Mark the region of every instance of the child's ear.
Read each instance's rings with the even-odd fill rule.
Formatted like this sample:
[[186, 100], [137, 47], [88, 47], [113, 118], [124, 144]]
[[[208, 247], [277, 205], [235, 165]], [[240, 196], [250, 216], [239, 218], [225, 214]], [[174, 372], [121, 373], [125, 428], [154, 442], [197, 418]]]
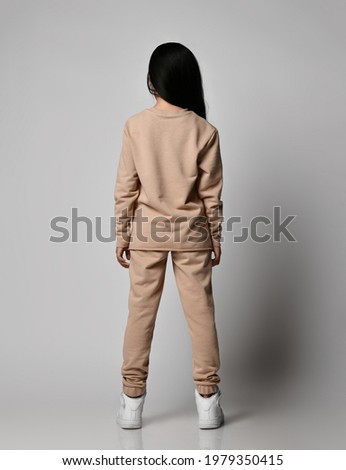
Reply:
[[150, 88], [153, 93], [156, 94], [156, 91], [151, 81], [149, 72], [148, 71], [147, 77], [149, 85]]

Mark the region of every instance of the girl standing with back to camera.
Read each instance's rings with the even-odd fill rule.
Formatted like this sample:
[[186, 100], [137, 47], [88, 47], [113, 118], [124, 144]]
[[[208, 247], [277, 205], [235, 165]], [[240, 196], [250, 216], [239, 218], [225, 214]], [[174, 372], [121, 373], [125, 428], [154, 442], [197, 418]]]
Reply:
[[217, 428], [223, 424], [224, 417], [220, 402], [219, 374], [220, 362], [218, 338], [215, 322], [212, 282], [212, 268], [220, 263], [223, 202], [221, 198], [223, 182], [223, 173], [218, 130], [206, 118], [202, 79], [198, 63], [193, 53], [181, 43], [170, 42], [159, 45], [153, 52], [149, 62], [147, 81], [148, 91], [156, 97], [156, 104], [129, 117], [124, 125], [122, 146], [115, 186], [116, 256], [121, 266], [129, 269], [130, 289], [128, 300], [128, 316], [123, 345], [122, 388], [116, 422], [123, 428], [141, 428], [149, 368], [149, 359], [156, 317], [163, 289], [168, 255], [170, 251], [177, 286], [192, 342], [193, 378], [195, 385], [195, 396], [200, 428]]

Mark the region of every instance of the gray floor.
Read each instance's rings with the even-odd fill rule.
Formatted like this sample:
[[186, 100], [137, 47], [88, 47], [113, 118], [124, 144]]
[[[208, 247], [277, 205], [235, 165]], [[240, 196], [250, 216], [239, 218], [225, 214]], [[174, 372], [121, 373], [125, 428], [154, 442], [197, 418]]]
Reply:
[[59, 407], [53, 408], [48, 400], [20, 408], [8, 408], [2, 415], [0, 427], [1, 449], [189, 449], [345, 449], [346, 426], [345, 422], [346, 401], [325, 402], [322, 396], [312, 402], [305, 398], [298, 403], [283, 397], [279, 400], [266, 400], [232, 396], [225, 391], [221, 400], [225, 416], [225, 425], [216, 430], [199, 430], [193, 395], [180, 404], [178, 400], [173, 402], [167, 394], [160, 399], [155, 393], [148, 394], [143, 413], [143, 427], [139, 430], [123, 430], [115, 423], [115, 411], [118, 405], [118, 397], [99, 399], [83, 398], [76, 400], [69, 397], [60, 397]]

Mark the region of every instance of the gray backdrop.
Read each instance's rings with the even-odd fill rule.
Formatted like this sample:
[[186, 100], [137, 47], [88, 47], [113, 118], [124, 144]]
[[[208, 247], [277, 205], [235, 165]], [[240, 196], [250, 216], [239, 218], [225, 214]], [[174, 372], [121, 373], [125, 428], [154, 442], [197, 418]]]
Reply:
[[[222, 448], [344, 448], [346, 407], [345, 344], [345, 212], [346, 192], [345, 135], [345, 2], [334, 0], [157, 1], [75, 0], [1, 0], [1, 88], [1, 263], [0, 442], [3, 449]], [[110, 237], [113, 212], [113, 190], [121, 144], [122, 128], [128, 116], [156, 103], [145, 88], [148, 62], [154, 47], [166, 41], [182, 42], [195, 53], [202, 71], [209, 121], [219, 129], [224, 168], [224, 217], [241, 217], [230, 232], [224, 224], [223, 261], [212, 273], [221, 356], [222, 401], [226, 417], [225, 427], [216, 431], [198, 431], [193, 389], [190, 339], [169, 260], [166, 281], [153, 340], [143, 430], [129, 432], [119, 430], [114, 419], [121, 389], [122, 340], [127, 317], [128, 272], [115, 262], [114, 241], [102, 242], [96, 236], [96, 218], [100, 218], [103, 237]], [[273, 219], [274, 206], [281, 207], [281, 218], [296, 215], [288, 227], [296, 240], [257, 242], [251, 237], [241, 243], [236, 239], [257, 215]], [[52, 243], [51, 219], [66, 216], [70, 238], [62, 243]], [[90, 220], [92, 240], [87, 241], [85, 221], [78, 224], [78, 241], [71, 241], [73, 207]], [[257, 234], [273, 233], [273, 226], [260, 223]]]

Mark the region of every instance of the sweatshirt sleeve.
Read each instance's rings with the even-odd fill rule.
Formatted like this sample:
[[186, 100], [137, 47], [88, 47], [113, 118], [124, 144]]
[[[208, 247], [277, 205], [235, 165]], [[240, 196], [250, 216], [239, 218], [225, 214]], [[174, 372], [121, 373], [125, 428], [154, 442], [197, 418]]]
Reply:
[[116, 181], [114, 191], [114, 205], [115, 225], [116, 247], [121, 247], [128, 248], [131, 234], [131, 219], [134, 214], [135, 204], [139, 194], [140, 183], [136, 169], [131, 151], [129, 131], [126, 123], [123, 130], [123, 134], [122, 147], [117, 170]]
[[198, 156], [199, 175], [197, 181], [198, 193], [204, 204], [206, 216], [208, 221], [209, 229], [212, 240], [213, 246], [220, 246], [222, 232], [223, 210], [223, 202], [221, 199], [223, 184], [223, 168], [220, 148], [219, 131], [215, 129], [211, 137]]

